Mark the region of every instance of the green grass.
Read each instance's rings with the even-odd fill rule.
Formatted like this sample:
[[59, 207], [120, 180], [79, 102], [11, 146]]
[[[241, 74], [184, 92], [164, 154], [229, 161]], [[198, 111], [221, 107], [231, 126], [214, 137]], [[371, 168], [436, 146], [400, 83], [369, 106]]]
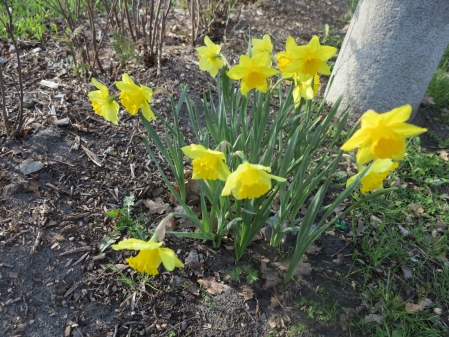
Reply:
[[449, 44], [443, 55], [441, 60], [428, 88], [428, 93], [434, 100], [436, 107], [441, 108], [445, 108], [449, 109]]
[[[30, 39], [42, 39], [43, 33], [48, 27], [52, 26], [57, 27], [54, 25], [46, 25], [48, 17], [55, 13], [51, 13], [35, 1], [22, 1], [14, 0], [12, 1], [8, 1], [9, 7], [13, 8], [13, 17], [14, 33], [15, 37], [22, 37]], [[3, 22], [8, 23], [9, 21], [6, 10], [2, 3], [0, 6], [0, 16]], [[8, 35], [5, 27], [0, 21], [0, 37], [8, 37]]]
[[[349, 283], [356, 274], [364, 281], [358, 283], [358, 289], [362, 295], [362, 302], [366, 308], [360, 312], [358, 317], [349, 322], [350, 331], [357, 336], [361, 331], [370, 336], [446, 336], [449, 332], [447, 325], [447, 298], [449, 294], [449, 265], [447, 261], [449, 248], [447, 225], [449, 221], [449, 202], [447, 194], [449, 182], [449, 166], [445, 160], [434, 154], [423, 152], [419, 145], [419, 139], [410, 139], [407, 151], [408, 155], [391, 178], [390, 182], [397, 181], [398, 189], [383, 197], [366, 204], [353, 214], [353, 238], [356, 248], [353, 254], [354, 265], [350, 275], [341, 278]], [[407, 312], [406, 307], [407, 302], [417, 304], [428, 298], [433, 302], [416, 313]], [[363, 221], [365, 226], [362, 235], [358, 236], [356, 230], [359, 219]], [[438, 314], [441, 309], [443, 314]]]

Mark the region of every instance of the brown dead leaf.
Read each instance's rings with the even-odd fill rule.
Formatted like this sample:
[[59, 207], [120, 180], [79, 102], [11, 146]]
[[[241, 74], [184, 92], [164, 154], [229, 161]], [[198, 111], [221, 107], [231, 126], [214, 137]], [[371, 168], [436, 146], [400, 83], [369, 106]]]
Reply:
[[322, 248], [323, 247], [319, 247], [313, 244], [309, 246], [306, 251], [306, 254], [318, 255], [320, 252]]
[[154, 201], [150, 199], [144, 200], [143, 201], [144, 205], [149, 208], [150, 215], [151, 214], [162, 214], [167, 211], [170, 207], [169, 204], [165, 203], [164, 202], [161, 198], [156, 198]]
[[399, 187], [401, 185], [401, 181], [400, 178], [397, 178], [391, 185], [391, 187]]
[[[310, 275], [311, 271], [312, 271], [311, 264], [309, 263], [304, 262], [304, 257], [302, 257], [295, 268], [292, 275], [299, 278], [305, 275]], [[273, 263], [275, 266], [282, 270], [287, 270], [289, 266], [290, 262], [290, 260], [285, 260], [285, 261], [277, 263]]]
[[403, 272], [404, 277], [407, 279], [411, 279], [413, 277], [411, 269], [407, 266], [403, 264], [401, 264], [401, 268]]
[[426, 94], [425, 94], [421, 102], [422, 105], [425, 106], [433, 105], [435, 104], [434, 99]]
[[254, 297], [254, 293], [252, 289], [250, 287], [246, 286], [245, 285], [242, 289], [242, 292], [241, 290], [240, 295], [244, 297], [245, 301], [250, 300]]
[[411, 223], [413, 222], [413, 217], [412, 215], [407, 213], [404, 211], [401, 212], [405, 215], [405, 218], [406, 222]]
[[433, 302], [429, 299], [427, 298], [423, 300], [421, 300], [419, 304], [411, 303], [410, 302], [405, 305], [405, 309], [407, 313], [413, 314], [419, 312], [421, 312], [425, 307], [430, 305]]
[[276, 271], [272, 269], [267, 266], [266, 262], [262, 261], [261, 262], [261, 267], [260, 269], [262, 278], [266, 280], [263, 286], [263, 288], [270, 288], [282, 283], [282, 279], [279, 278]]
[[449, 159], [449, 155], [447, 151], [443, 150], [439, 151], [438, 152], [440, 157], [446, 161], [448, 161]]
[[222, 293], [223, 289], [222, 284], [218, 283], [215, 278], [216, 277], [210, 276], [208, 277], [203, 279], [199, 279], [197, 283], [200, 283], [209, 294], [214, 295], [218, 295]]

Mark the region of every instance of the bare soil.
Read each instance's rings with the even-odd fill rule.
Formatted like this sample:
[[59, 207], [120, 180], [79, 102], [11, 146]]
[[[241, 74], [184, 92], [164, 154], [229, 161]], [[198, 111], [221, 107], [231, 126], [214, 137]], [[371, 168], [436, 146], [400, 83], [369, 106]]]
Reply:
[[[86, 78], [78, 79], [64, 66], [68, 56], [63, 42], [49, 35], [44, 41], [20, 41], [25, 82], [27, 124], [21, 137], [7, 139], [3, 133], [0, 137], [0, 336], [44, 337], [53, 336], [93, 337], [144, 336], [269, 336], [286, 336], [292, 326], [305, 323], [309, 332], [296, 335], [309, 336], [348, 336], [343, 324], [335, 324], [345, 308], [355, 309], [362, 304], [361, 297], [350, 283], [339, 283], [335, 277], [336, 273], [345, 274], [350, 270], [352, 248], [346, 233], [337, 230], [328, 232], [318, 240], [315, 253], [308, 254], [308, 262], [314, 267], [311, 274], [287, 285], [279, 284], [270, 287], [263, 277], [263, 261], [282, 278], [282, 272], [275, 263], [282, 260], [287, 252], [274, 251], [263, 239], [253, 242], [242, 261], [235, 263], [233, 251], [224, 247], [214, 251], [208, 243], [169, 236], [166, 244], [177, 252], [181, 260], [194, 259], [194, 263], [170, 273], [164, 271], [146, 281], [126, 265], [125, 259], [132, 252], [99, 251], [100, 242], [113, 230], [113, 220], [105, 215], [106, 211], [121, 207], [124, 197], [134, 194], [136, 198], [136, 214], [146, 215], [148, 228], [154, 227], [164, 215], [175, 207], [154, 164], [149, 158], [140, 139], [144, 129], [137, 119], [121, 113], [119, 126], [110, 125], [93, 112], [86, 94], [93, 89]], [[252, 36], [271, 35], [276, 50], [282, 50], [287, 36], [292, 35], [298, 43], [305, 43], [315, 34], [322, 35], [322, 25], [328, 23], [341, 33], [346, 23], [340, 19], [347, 11], [346, 0], [268, 1], [258, 4], [243, 4], [240, 15], [233, 13], [229, 25], [215, 25], [208, 34], [223, 45], [222, 50], [232, 64], [248, 46], [247, 35], [250, 27]], [[180, 26], [183, 33], [167, 38], [161, 76], [156, 77], [156, 70], [132, 62], [124, 69], [111, 69], [110, 75], [97, 77], [105, 83], [112, 84], [125, 71], [144, 85], [164, 87], [178, 97], [183, 84], [189, 84], [191, 98], [198, 98], [211, 80], [209, 75], [198, 70], [196, 51], [189, 44], [188, 30], [183, 12], [175, 9], [169, 16], [169, 27]], [[324, 288], [329, 297], [324, 299], [337, 302], [334, 321], [313, 319], [300, 307], [301, 298], [317, 298], [317, 288]], [[13, 53], [5, 70], [9, 110], [17, 112], [18, 104]], [[248, 265], [259, 271], [259, 280], [250, 285], [242, 278], [239, 283], [231, 281], [230, 272], [238, 266]], [[153, 105], [154, 109], [166, 116], [171, 114], [168, 100], [156, 96]], [[45, 165], [35, 173], [24, 174], [20, 167], [28, 159]], [[165, 212], [158, 213], [144, 205], [147, 199], [165, 206]], [[42, 79], [59, 83], [59, 88], [53, 89], [39, 85]], [[10, 45], [3, 40], [0, 53], [5, 56]], [[189, 129], [186, 112], [181, 121], [184, 128]], [[98, 164], [91, 159], [92, 152], [99, 158]], [[162, 131], [162, 123], [155, 121], [154, 126]], [[126, 278], [135, 280], [132, 286], [126, 284]], [[114, 264], [125, 278], [112, 268]]]

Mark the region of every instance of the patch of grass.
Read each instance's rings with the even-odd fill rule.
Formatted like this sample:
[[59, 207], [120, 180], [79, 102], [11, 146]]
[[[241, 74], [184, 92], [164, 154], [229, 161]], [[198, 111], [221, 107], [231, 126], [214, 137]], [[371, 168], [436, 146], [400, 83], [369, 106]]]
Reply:
[[[358, 283], [364, 308], [348, 326], [356, 336], [362, 331], [368, 336], [446, 336], [449, 332], [445, 313], [449, 308], [447, 303], [449, 275], [449, 265], [448, 261], [449, 241], [447, 231], [449, 220], [449, 203], [447, 194], [449, 182], [449, 169], [447, 161], [435, 154], [423, 152], [419, 144], [419, 138], [412, 138], [407, 145], [407, 155], [398, 169], [391, 175], [390, 182], [397, 186], [397, 190], [364, 205], [353, 213], [353, 239], [356, 245], [353, 255], [354, 266], [348, 279], [357, 274], [364, 280]], [[410, 306], [417, 305], [423, 301], [430, 302], [415, 312], [410, 311]]]
[[301, 310], [308, 314], [311, 320], [324, 322], [327, 323], [334, 323], [338, 322], [338, 311], [339, 305], [338, 301], [332, 299], [330, 295], [326, 292], [324, 288], [318, 287], [310, 296], [301, 298], [300, 302], [294, 306], [297, 307]]
[[328, 45], [329, 46], [333, 46], [339, 49], [343, 43], [343, 39], [340, 34], [334, 26], [326, 24], [324, 24], [323, 27], [323, 33], [322, 44]]
[[449, 44], [444, 53], [436, 71], [429, 85], [428, 90], [428, 95], [432, 97], [435, 103], [438, 108], [449, 108]]
[[435, 103], [438, 108], [449, 108], [449, 72], [448, 72], [441, 68], [438, 68], [435, 73], [429, 85], [428, 90], [428, 95], [432, 97]]

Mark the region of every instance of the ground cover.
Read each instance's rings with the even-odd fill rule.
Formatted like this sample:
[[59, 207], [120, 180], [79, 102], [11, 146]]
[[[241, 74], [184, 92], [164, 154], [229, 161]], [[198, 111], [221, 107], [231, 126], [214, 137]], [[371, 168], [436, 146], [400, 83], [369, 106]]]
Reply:
[[[223, 247], [216, 250], [208, 242], [167, 236], [167, 243], [186, 264], [186, 268], [150, 277], [131, 270], [124, 260], [133, 253], [103, 249], [105, 237], [113, 241], [125, 236], [145, 238], [166, 214], [177, 208], [140, 140], [145, 128], [136, 119], [122, 113], [120, 126], [111, 126], [93, 112], [86, 94], [93, 89], [83, 71], [73, 74], [66, 41], [47, 32], [42, 41], [24, 39], [19, 41], [22, 56], [28, 119], [21, 137], [7, 139], [2, 133], [0, 159], [0, 330], [6, 336], [214, 336], [445, 336], [448, 330], [448, 248], [447, 227], [449, 223], [448, 156], [447, 151], [448, 127], [443, 106], [423, 108], [418, 122], [432, 131], [420, 139], [411, 139], [408, 145], [408, 155], [385, 186], [396, 186], [397, 190], [360, 208], [321, 236], [306, 254], [307, 259], [293, 281], [286, 285], [280, 282], [295, 239], [289, 236], [279, 250], [273, 250], [262, 236], [253, 242], [241, 261], [235, 264], [232, 240], [225, 237]], [[298, 43], [306, 43], [314, 33], [338, 44], [343, 36], [347, 4], [341, 1], [267, 2], [245, 5], [227, 28], [226, 41], [220, 39], [225, 25], [214, 29], [215, 38], [223, 42], [229, 60], [234, 61], [247, 47], [246, 34], [249, 26], [255, 37], [270, 34], [279, 51], [288, 35], [294, 36]], [[209, 76], [197, 69], [197, 54], [189, 44], [189, 32], [183, 12], [174, 8], [168, 19], [171, 34], [165, 45], [161, 73], [130, 59], [122, 67], [112, 48], [102, 56], [118, 62], [109, 74], [99, 78], [110, 85], [125, 71], [142, 83], [151, 86], [161, 86], [179, 96], [183, 82], [188, 84], [193, 97], [199, 97], [210, 82]], [[15, 64], [10, 42], [4, 40], [0, 55], [9, 55], [5, 68], [8, 109], [17, 111]], [[334, 197], [356, 169], [342, 162], [328, 198]], [[124, 207], [124, 198], [134, 194], [133, 209], [126, 221], [119, 221], [118, 215], [109, 212]], [[170, 117], [170, 105], [155, 95], [153, 108], [165, 116]], [[26, 160], [44, 163], [43, 169], [29, 174], [23, 173]], [[187, 135], [193, 133], [186, 110], [182, 110], [180, 124]], [[191, 230], [192, 223], [178, 220], [171, 225], [174, 230]], [[41, 84], [43, 79], [58, 84], [53, 89]], [[163, 125], [157, 121], [153, 125], [163, 133]], [[353, 197], [356, 201], [361, 195], [357, 193]]]

